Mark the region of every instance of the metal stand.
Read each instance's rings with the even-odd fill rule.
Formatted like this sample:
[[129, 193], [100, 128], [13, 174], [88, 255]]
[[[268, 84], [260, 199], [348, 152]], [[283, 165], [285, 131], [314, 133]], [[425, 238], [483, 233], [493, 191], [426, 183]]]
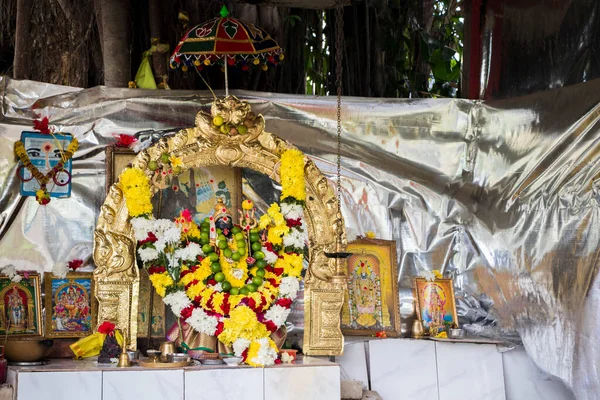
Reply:
[[228, 87], [228, 63], [227, 56], [225, 56], [224, 59], [224, 64], [225, 82], [225, 93], [226, 97], [229, 96]]

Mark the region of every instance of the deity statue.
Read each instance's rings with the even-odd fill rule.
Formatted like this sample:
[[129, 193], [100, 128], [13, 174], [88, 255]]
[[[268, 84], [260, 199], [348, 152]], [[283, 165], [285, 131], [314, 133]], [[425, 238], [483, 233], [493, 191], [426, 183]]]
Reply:
[[9, 322], [10, 330], [19, 330], [26, 329], [27, 325], [27, 310], [19, 292], [16, 286], [9, 292], [7, 296], [8, 297], [7, 301], [8, 305], [7, 310], [7, 318]]

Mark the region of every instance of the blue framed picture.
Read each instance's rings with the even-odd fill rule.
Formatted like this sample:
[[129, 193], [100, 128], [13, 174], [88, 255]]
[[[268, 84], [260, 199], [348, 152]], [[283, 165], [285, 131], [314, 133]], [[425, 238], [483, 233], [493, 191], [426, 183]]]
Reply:
[[[37, 132], [32, 132], [24, 131], [21, 135], [21, 140], [31, 162], [41, 173], [46, 174], [61, 160], [61, 151], [65, 151], [71, 142], [73, 137], [67, 134], [54, 134], [54, 136]], [[71, 183], [72, 161], [70, 158], [64, 165], [63, 169], [55, 174], [48, 182], [46, 188], [51, 197], [61, 198], [62, 197], [70, 197], [71, 193]], [[36, 191], [40, 189], [40, 185], [30, 172], [25, 168], [21, 167], [18, 171], [19, 177], [21, 180], [20, 192], [22, 196], [36, 196]]]

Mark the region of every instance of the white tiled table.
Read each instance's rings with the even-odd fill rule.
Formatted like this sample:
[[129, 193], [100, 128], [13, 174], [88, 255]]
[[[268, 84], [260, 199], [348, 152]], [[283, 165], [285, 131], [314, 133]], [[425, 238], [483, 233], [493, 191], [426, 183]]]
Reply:
[[225, 366], [193, 366], [180, 369], [147, 369], [136, 367], [121, 369], [114, 366], [99, 365], [92, 361], [53, 360], [48, 365], [36, 367], [9, 367], [8, 381], [15, 389], [15, 400], [122, 400], [217, 400], [241, 399], [248, 400], [340, 400], [340, 373], [338, 364], [317, 358], [305, 357], [300, 359], [294, 364], [284, 364], [263, 368], [254, 368], [247, 366], [231, 367]]

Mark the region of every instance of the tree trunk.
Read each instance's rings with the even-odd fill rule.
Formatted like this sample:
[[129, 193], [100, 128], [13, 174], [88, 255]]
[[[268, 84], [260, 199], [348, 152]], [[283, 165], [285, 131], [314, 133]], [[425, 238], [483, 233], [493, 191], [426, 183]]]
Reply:
[[127, 87], [130, 80], [131, 74], [130, 46], [131, 28], [131, 7], [129, 1], [115, 0], [100, 0], [101, 8], [103, 37], [104, 85], [111, 87]]
[[29, 79], [30, 75], [30, 43], [30, 30], [31, 12], [33, 4], [33, 0], [17, 0], [16, 28], [15, 37], [15, 46], [13, 70], [13, 77], [16, 79]]
[[149, 0], [148, 4], [149, 6], [149, 14], [150, 34], [152, 45], [156, 47], [156, 51], [152, 55], [152, 67], [155, 80], [159, 88], [166, 88], [168, 79], [167, 72], [167, 55], [165, 51], [161, 51], [164, 46], [160, 46], [162, 37], [161, 24], [161, 9], [159, 0]]

